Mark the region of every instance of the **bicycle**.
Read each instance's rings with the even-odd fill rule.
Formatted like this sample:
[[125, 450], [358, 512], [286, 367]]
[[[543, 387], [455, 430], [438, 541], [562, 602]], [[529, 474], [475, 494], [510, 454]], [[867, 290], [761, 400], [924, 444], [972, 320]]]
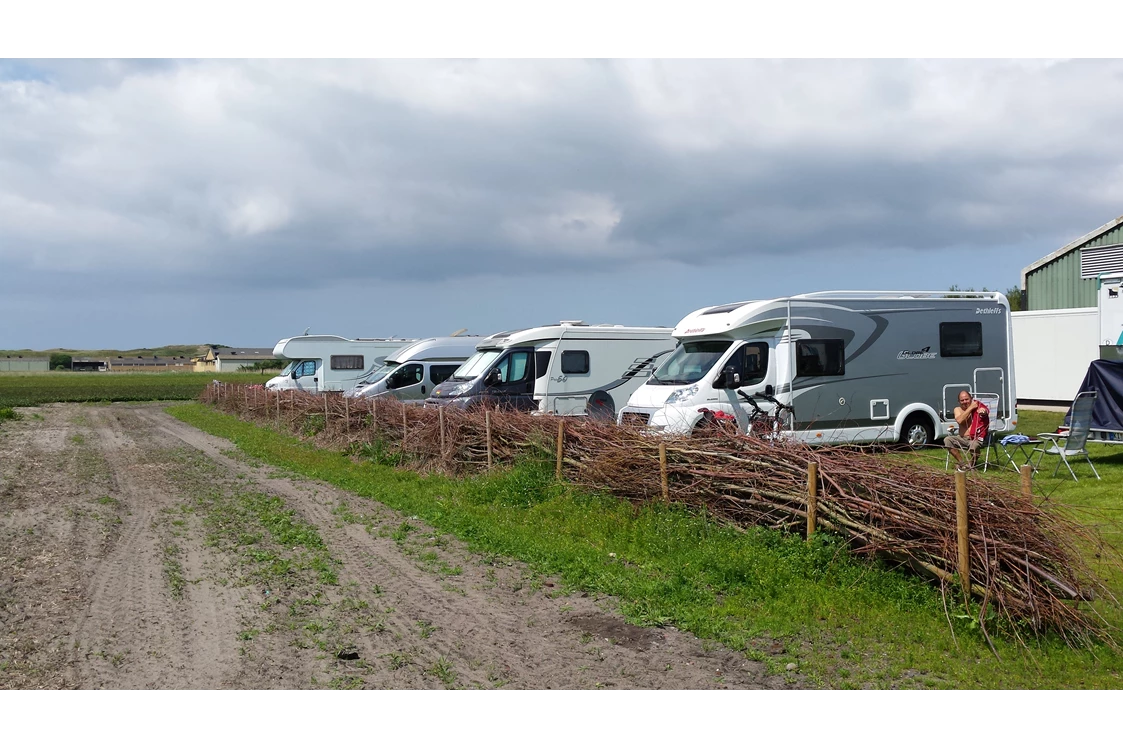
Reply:
[[[752, 411], [749, 415], [746, 434], [764, 439], [773, 440], [782, 438], [784, 431], [790, 431], [794, 418], [794, 408], [790, 405], [782, 403], [773, 396], [765, 392], [758, 392], [751, 396], [738, 389], [736, 393], [751, 406]], [[771, 412], [763, 410], [756, 401], [754, 397], [763, 397], [774, 405], [775, 409]]]

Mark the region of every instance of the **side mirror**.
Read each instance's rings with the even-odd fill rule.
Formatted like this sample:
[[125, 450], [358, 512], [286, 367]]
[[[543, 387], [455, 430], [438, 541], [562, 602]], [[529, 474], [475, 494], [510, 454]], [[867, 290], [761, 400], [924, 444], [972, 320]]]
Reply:
[[767, 384], [764, 389], [764, 393], [769, 396], [774, 396], [774, 388], [772, 384]]
[[501, 375], [499, 369], [493, 368], [486, 373], [484, 380], [484, 384], [490, 386], [499, 384], [501, 381]]
[[735, 389], [740, 386], [740, 374], [736, 371], [733, 365], [726, 367], [714, 381], [714, 387], [718, 389]]
[[291, 378], [294, 380], [298, 379], [298, 375], [297, 370], [295, 367], [291, 372]]

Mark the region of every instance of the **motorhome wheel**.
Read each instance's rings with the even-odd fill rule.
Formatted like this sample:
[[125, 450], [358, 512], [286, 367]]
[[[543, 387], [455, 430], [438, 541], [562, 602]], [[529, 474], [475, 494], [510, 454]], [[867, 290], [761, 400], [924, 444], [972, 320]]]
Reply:
[[925, 415], [917, 413], [909, 416], [904, 423], [899, 442], [914, 448], [920, 448], [932, 442], [934, 438], [934, 428], [930, 419]]
[[590, 397], [587, 407], [587, 412], [589, 416], [600, 420], [606, 420], [615, 421], [616, 414], [613, 399], [607, 392], [601, 391], [596, 391]]

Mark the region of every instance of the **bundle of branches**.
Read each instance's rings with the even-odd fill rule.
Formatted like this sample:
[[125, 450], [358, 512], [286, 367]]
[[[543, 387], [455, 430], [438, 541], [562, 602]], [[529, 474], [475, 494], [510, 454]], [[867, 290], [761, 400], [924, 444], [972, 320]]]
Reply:
[[[958, 546], [955, 489], [951, 477], [927, 467], [845, 447], [813, 447], [790, 440], [772, 441], [721, 433], [685, 438], [663, 438], [588, 418], [563, 419], [563, 474], [571, 482], [640, 503], [662, 500], [664, 473], [658, 457], [661, 442], [666, 452], [665, 478], [670, 499], [702, 510], [738, 527], [754, 525], [792, 530], [806, 526], [809, 462], [818, 464], [817, 525], [846, 537], [857, 554], [892, 559], [943, 583], [958, 583]], [[1113, 597], [1085, 563], [1078, 547], [1103, 545], [1090, 530], [1038, 505], [1004, 484], [973, 477], [968, 483], [969, 546], [972, 594], [981, 602], [979, 614], [984, 633], [989, 613], [1037, 631], [1052, 630], [1077, 638], [1090, 634], [1108, 637], [1104, 622], [1077, 601]], [[203, 398], [244, 417], [271, 420], [298, 433], [311, 434], [322, 446], [345, 447], [377, 441], [408, 457], [415, 467], [463, 474], [510, 462], [524, 455], [555, 455], [559, 419], [514, 412], [424, 408], [391, 400], [347, 400], [337, 395], [250, 393], [230, 386], [209, 388]]]

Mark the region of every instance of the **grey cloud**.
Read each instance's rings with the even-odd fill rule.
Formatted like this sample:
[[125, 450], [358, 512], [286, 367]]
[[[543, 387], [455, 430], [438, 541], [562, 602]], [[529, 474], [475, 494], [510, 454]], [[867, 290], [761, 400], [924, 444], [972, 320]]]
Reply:
[[0, 260], [14, 270], [46, 267], [161, 287], [189, 285], [287, 287], [330, 284], [339, 277], [408, 279], [625, 269], [653, 258], [691, 264], [851, 247], [938, 251], [951, 247], [986, 247], [1018, 234], [1038, 238], [1049, 249], [1119, 213], [1122, 111], [1108, 105], [1123, 89], [1118, 63], [1079, 62], [1040, 67], [1019, 63], [775, 62], [746, 63], [606, 62], [275, 63], [274, 62], [8, 63], [0, 69]]

